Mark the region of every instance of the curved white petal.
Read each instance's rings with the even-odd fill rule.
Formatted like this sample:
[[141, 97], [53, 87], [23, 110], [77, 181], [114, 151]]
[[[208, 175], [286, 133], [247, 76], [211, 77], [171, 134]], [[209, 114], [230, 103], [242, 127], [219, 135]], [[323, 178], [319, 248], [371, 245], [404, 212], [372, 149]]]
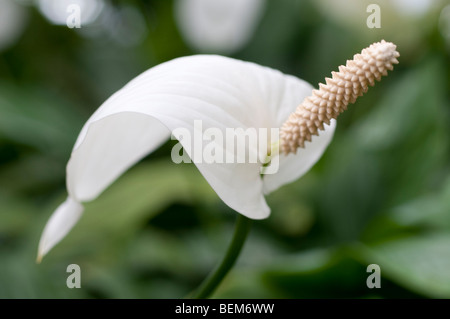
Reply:
[[319, 136], [313, 136], [311, 142], [305, 142], [305, 148], [299, 148], [296, 154], [280, 155], [279, 164], [279, 169], [276, 174], [264, 175], [264, 194], [267, 194], [277, 189], [287, 183], [295, 181], [311, 169], [314, 164], [318, 161], [331, 141], [333, 136], [336, 125], [336, 121], [332, 119], [330, 125], [325, 125], [325, 131], [320, 131]]
[[180, 0], [175, 3], [175, 17], [181, 33], [189, 45], [194, 48], [203, 52], [230, 53], [237, 51], [245, 45], [251, 37], [262, 15], [265, 4], [265, 0]]
[[69, 197], [68, 197], [66, 201], [58, 207], [49, 220], [46, 225], [40, 240], [39, 244], [37, 262], [40, 262], [43, 256], [61, 240], [71, 229], [74, 226], [81, 216], [83, 211], [83, 206], [79, 203]]

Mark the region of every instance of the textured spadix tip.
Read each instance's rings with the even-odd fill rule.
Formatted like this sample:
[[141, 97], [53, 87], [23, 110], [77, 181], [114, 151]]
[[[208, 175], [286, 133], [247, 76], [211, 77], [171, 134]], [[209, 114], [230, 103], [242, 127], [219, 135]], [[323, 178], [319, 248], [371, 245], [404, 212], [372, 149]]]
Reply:
[[339, 72], [332, 72], [332, 78], [326, 78], [326, 84], [320, 83], [318, 90], [313, 90], [312, 94], [306, 98], [302, 102], [282, 126], [280, 132], [280, 149], [284, 154], [293, 153], [300, 147], [305, 147], [305, 141], [311, 141], [313, 135], [319, 135], [319, 130], [323, 130], [325, 124], [329, 125], [331, 119], [336, 119], [340, 113], [347, 109], [348, 104], [356, 101], [357, 97], [362, 95], [367, 91], [369, 86], [375, 85], [375, 80], [379, 81], [381, 77], [387, 75], [387, 71], [393, 69], [393, 65], [398, 63], [397, 58], [401, 55], [396, 51], [396, 47], [393, 43], [382, 40], [382, 41], [375, 43], [364, 49], [359, 54], [355, 54], [352, 60], [347, 60], [346, 66], [339, 66]]

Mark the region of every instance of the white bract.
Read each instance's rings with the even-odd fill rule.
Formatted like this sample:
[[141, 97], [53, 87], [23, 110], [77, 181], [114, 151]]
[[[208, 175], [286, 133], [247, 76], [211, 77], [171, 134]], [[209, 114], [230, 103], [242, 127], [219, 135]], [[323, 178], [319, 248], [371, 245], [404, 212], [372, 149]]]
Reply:
[[[184, 128], [194, 133], [194, 122], [201, 120], [204, 128], [220, 128], [224, 133], [227, 128], [279, 128], [300, 102], [312, 92], [312, 86], [306, 82], [297, 78], [263, 66], [215, 55], [198, 55], [175, 59], [155, 67], [138, 76], [104, 102], [83, 127], [74, 146], [67, 168], [67, 182], [68, 198], [54, 213], [45, 227], [39, 246], [38, 260], [64, 237], [79, 219], [83, 210], [82, 202], [93, 200], [126, 170], [166, 141], [174, 130]], [[232, 163], [196, 163], [198, 169], [223, 201], [237, 212], [253, 219], [267, 218], [271, 211], [263, 197], [286, 183], [294, 181], [308, 171], [322, 155], [333, 136], [335, 125], [334, 120], [304, 148], [299, 149], [296, 154], [279, 155], [279, 170], [274, 174], [260, 176], [262, 163], [240, 163], [236, 161]]]

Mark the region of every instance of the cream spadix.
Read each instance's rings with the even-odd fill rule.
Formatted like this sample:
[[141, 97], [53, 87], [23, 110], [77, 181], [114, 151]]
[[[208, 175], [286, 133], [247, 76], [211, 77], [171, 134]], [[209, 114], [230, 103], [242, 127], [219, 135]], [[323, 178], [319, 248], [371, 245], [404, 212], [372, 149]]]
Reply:
[[297, 108], [283, 125], [280, 133], [281, 143], [281, 151], [285, 153], [295, 153], [297, 149], [305, 147], [305, 141], [311, 141], [313, 135], [318, 135], [320, 130], [324, 130], [324, 124], [329, 124], [332, 119], [336, 119], [340, 113], [346, 110], [349, 103], [354, 103], [358, 97], [367, 92], [369, 86], [375, 85], [375, 80], [380, 81], [382, 76], [386, 76], [388, 70], [393, 70], [393, 65], [398, 63], [399, 54], [396, 50], [396, 46], [393, 43], [382, 40], [362, 50], [361, 54], [355, 54], [352, 60], [348, 60], [346, 66], [339, 66], [339, 72], [332, 72], [332, 78], [326, 78], [326, 84], [319, 83], [319, 90], [314, 90], [312, 95], [308, 96]]

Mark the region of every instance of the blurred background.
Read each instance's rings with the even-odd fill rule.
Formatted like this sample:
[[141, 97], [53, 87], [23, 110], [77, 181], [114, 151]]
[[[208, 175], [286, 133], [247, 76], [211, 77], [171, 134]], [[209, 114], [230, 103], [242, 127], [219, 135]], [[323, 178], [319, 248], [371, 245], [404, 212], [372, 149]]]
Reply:
[[[150, 1], [66, 0], [0, 0], [0, 298], [181, 298], [197, 286], [221, 258], [231, 238], [236, 214], [221, 201], [192, 164], [174, 164], [170, 159], [170, 142], [132, 168], [96, 200], [86, 205], [85, 214], [69, 235], [38, 265], [35, 261], [39, 237], [49, 216], [65, 198], [65, 166], [76, 138], [83, 124], [100, 104], [134, 77], [151, 67], [173, 58], [200, 53], [215, 53], [262, 64], [305, 79], [315, 86], [364, 47], [382, 39], [396, 43], [401, 56], [394, 70], [340, 117], [334, 140], [322, 158], [308, 174], [267, 197], [273, 213], [267, 220], [255, 222], [239, 262], [213, 297], [222, 298], [450, 298], [450, 6], [448, 1], [430, 0], [271, 0], [156, 0]], [[68, 289], [66, 284], [68, 264], [78, 264], [81, 268], [81, 289]], [[368, 264], [378, 264], [381, 268], [381, 289], [369, 289], [366, 284]], [[378, 4], [381, 10], [381, 28], [368, 28], [368, 4]], [[80, 28], [68, 28], [75, 25], [71, 4], [77, 5], [81, 12]]]

